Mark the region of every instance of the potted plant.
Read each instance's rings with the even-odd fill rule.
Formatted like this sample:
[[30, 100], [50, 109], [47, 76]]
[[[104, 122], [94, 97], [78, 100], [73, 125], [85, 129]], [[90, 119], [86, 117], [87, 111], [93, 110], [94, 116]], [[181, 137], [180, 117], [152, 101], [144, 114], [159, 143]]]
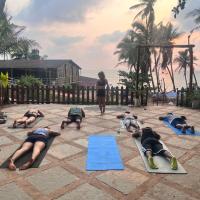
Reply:
[[199, 108], [200, 108], [200, 90], [195, 90], [192, 95], [191, 97], [192, 103], [192, 108], [196, 109]]

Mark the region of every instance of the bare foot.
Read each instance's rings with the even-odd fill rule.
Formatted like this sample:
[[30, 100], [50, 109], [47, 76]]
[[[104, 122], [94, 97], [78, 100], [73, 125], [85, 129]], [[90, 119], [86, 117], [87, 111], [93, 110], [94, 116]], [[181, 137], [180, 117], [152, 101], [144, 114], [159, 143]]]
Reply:
[[13, 128], [16, 128], [16, 119], [13, 124]]
[[31, 160], [30, 160], [23, 165], [18, 169], [23, 170], [25, 170], [29, 168], [30, 168], [34, 161], [33, 160], [32, 158]]
[[61, 127], [61, 129], [64, 129], [64, 124], [62, 122]]
[[27, 128], [27, 124], [28, 123], [24, 122], [24, 128]]
[[80, 129], [80, 123], [77, 123], [77, 129]]
[[8, 169], [11, 170], [16, 170], [16, 167], [13, 160], [11, 158], [8, 163]]

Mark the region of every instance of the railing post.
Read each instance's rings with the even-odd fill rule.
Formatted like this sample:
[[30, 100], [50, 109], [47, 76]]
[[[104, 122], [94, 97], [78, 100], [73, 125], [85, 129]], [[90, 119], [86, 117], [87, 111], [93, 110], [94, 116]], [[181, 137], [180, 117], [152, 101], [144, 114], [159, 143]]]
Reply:
[[41, 103], [40, 102], [40, 86], [38, 84], [36, 87], [36, 94], [37, 98], [36, 96], [37, 100], [37, 104]]
[[53, 84], [52, 91], [52, 103], [55, 103], [55, 86]]
[[21, 86], [21, 103], [24, 104], [25, 97], [25, 93], [24, 86]]
[[70, 102], [70, 87], [68, 85], [67, 90], [67, 104], [70, 104], [71, 100]]
[[84, 96], [85, 90], [84, 92], [85, 88], [83, 86], [82, 89], [82, 104], [86, 103], [84, 101]]
[[120, 101], [121, 105], [123, 105], [123, 94], [124, 90], [123, 89], [123, 85], [121, 88], [121, 103]]
[[94, 90], [95, 90], [94, 86], [92, 86], [92, 104], [94, 104]]
[[111, 90], [111, 105], [113, 105], [114, 92], [114, 89], [112, 85]]
[[116, 105], [119, 105], [119, 89], [117, 85], [116, 90]]
[[89, 87], [87, 85], [87, 104], [90, 104], [89, 93]]
[[33, 84], [31, 88], [32, 100], [32, 104], [34, 104], [34, 88]]
[[[15, 89], [14, 85], [11, 85], [11, 103], [14, 104], [14, 93]], [[3, 93], [2, 91], [2, 95], [3, 97]]]
[[57, 89], [57, 103], [60, 103], [60, 86], [58, 86]]
[[176, 100], [176, 106], [179, 106], [179, 91], [177, 87], [176, 92], [177, 93]]
[[41, 90], [41, 103], [44, 104], [44, 85], [42, 85]]
[[129, 90], [127, 86], [125, 92], [126, 90], [126, 105], [128, 105], [129, 101], [128, 103], [129, 99]]
[[46, 89], [46, 103], [49, 104], [50, 103], [50, 99], [49, 86], [47, 84]]
[[77, 90], [76, 96], [77, 100], [77, 104], [80, 104], [80, 86], [78, 84], [77, 88], [76, 92]]
[[65, 86], [63, 84], [62, 89], [62, 103], [65, 104]]
[[75, 87], [76, 86], [72, 85], [72, 104], [75, 104]]
[[26, 99], [26, 103], [29, 104], [30, 92], [30, 87], [28, 86], [26, 86], [27, 93], [25, 94], [27, 94]]
[[19, 86], [17, 84], [16, 89], [16, 103], [19, 104]]
[[181, 97], [180, 106], [183, 106], [183, 101], [184, 96], [183, 92], [184, 94], [184, 89], [182, 87], [181, 92]]

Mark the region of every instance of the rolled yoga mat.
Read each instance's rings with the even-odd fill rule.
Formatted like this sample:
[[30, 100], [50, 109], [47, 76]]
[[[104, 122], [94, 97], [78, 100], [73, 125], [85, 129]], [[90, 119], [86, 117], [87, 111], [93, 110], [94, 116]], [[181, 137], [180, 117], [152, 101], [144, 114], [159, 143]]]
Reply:
[[94, 136], [89, 136], [88, 151], [86, 165], [86, 170], [90, 171], [103, 170], [123, 170], [124, 168], [117, 144], [114, 136], [106, 135], [101, 136], [97, 135], [92, 135]]

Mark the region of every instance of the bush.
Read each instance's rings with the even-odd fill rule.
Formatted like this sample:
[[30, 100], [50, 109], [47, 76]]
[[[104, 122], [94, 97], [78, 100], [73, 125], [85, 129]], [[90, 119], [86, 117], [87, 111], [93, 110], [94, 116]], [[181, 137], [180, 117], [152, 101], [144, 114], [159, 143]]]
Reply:
[[24, 76], [20, 76], [22, 77], [18, 80], [17, 84], [21, 86], [28, 86], [26, 87], [35, 86], [41, 86], [43, 84], [41, 80], [31, 75], [26, 75]]

